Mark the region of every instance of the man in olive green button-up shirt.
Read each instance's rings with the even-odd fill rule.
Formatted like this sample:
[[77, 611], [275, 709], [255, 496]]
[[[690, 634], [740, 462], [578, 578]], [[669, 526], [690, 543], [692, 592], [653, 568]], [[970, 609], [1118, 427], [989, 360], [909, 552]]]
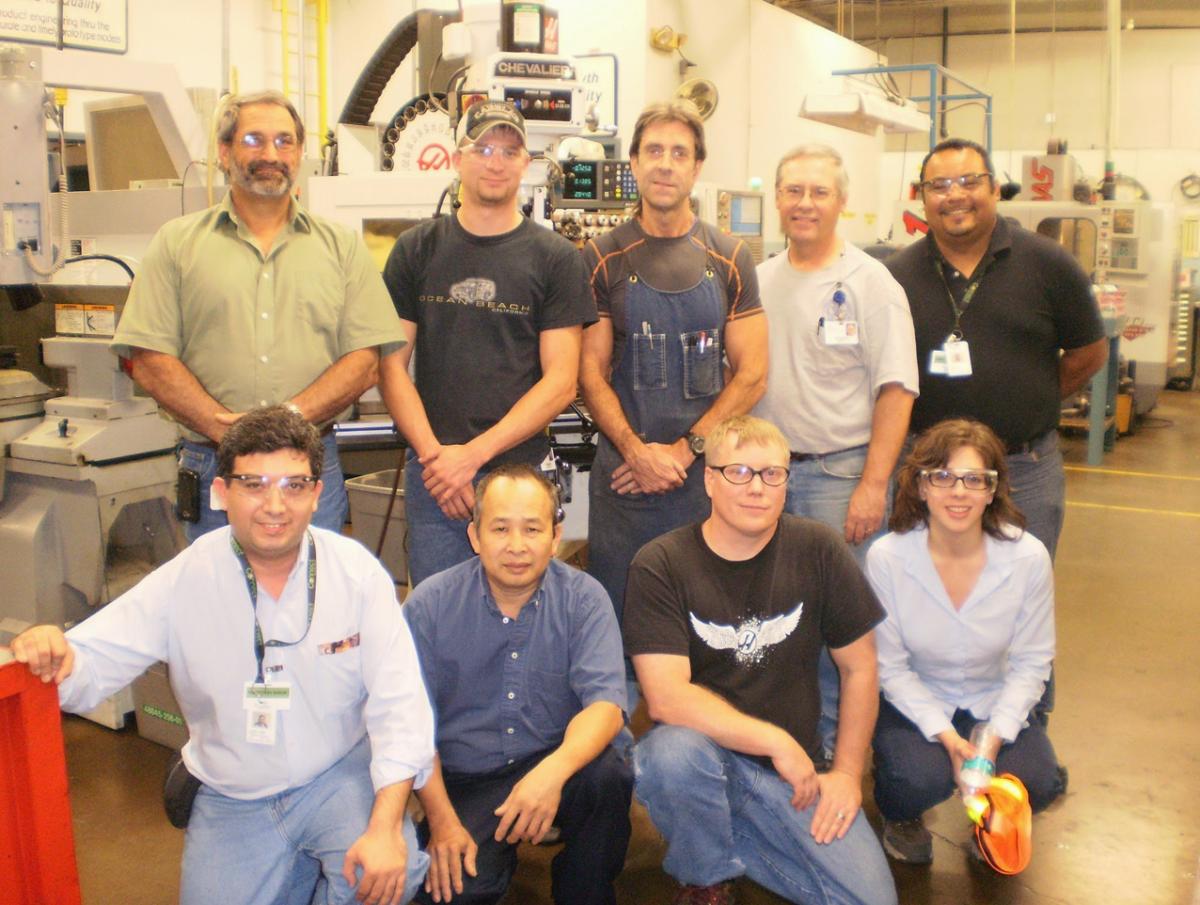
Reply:
[[[319, 427], [326, 427], [377, 379], [380, 346], [385, 354], [404, 345], [404, 334], [384, 284], [359, 236], [302, 210], [293, 197], [292, 188], [303, 151], [304, 129], [294, 108], [281, 94], [266, 92], [228, 100], [218, 126], [218, 154], [232, 186], [221, 204], [168, 222], [152, 240], [132, 287], [113, 342], [114, 351], [131, 359], [134, 379], [182, 425], [184, 436], [180, 467], [198, 473], [200, 520], [185, 526], [190, 539], [225, 523], [224, 515], [209, 508], [209, 488], [215, 472], [215, 447], [228, 427], [245, 411], [262, 405], [288, 404]], [[324, 489], [313, 524], [340, 531], [348, 506], [333, 435], [327, 432]]]

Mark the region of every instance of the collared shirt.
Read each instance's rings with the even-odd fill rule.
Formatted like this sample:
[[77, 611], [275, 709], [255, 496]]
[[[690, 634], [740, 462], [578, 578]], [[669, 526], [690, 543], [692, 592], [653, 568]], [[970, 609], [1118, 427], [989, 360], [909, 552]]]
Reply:
[[[791, 266], [786, 251], [757, 266], [763, 308], [768, 318], [770, 351], [767, 389], [752, 413], [775, 423], [788, 439], [792, 452], [824, 454], [869, 444], [876, 400], [883, 385], [896, 383], [915, 396], [919, 388], [912, 318], [903, 290], [882, 264], [847, 242], [839, 259], [820, 271], [804, 272]], [[838, 315], [857, 325], [857, 344], [829, 346], [823, 341], [817, 323], [822, 319], [837, 319]], [[846, 300], [839, 306], [834, 301], [834, 293], [840, 289]]]
[[231, 798], [257, 799], [303, 785], [341, 759], [368, 733], [372, 750], [371, 775], [376, 789], [411, 778], [421, 787], [431, 770], [433, 751], [432, 715], [410, 634], [402, 616], [391, 579], [365, 547], [332, 532], [310, 527], [317, 550], [317, 594], [312, 623], [307, 633], [307, 553], [305, 544], [278, 600], [272, 599], [260, 583], [257, 611], [265, 640], [304, 640], [293, 646], [267, 648], [264, 664], [271, 683], [291, 683], [291, 708], [279, 713], [277, 744], [269, 746], [248, 743], [243, 686], [255, 679], [253, 609], [239, 563], [231, 548], [229, 526], [209, 533], [66, 634], [76, 653], [75, 671], [58, 687], [62, 708], [82, 713], [125, 686], [156, 661], [167, 661], [171, 684], [191, 735], [181, 754], [190, 771], [209, 787]]
[[476, 557], [421, 582], [402, 607], [414, 638], [437, 721], [437, 749], [444, 769], [451, 773], [486, 773], [560, 745], [570, 719], [593, 702], [606, 701], [626, 710], [625, 675], [620, 636], [613, 607], [601, 585], [589, 575], [552, 559], [539, 589], [514, 619], [503, 615], [492, 596], [480, 560]]
[[[292, 200], [287, 224], [265, 256], [227, 197], [217, 206], [167, 222], [151, 241], [130, 291], [112, 344], [115, 353], [128, 356], [131, 346], [177, 356], [216, 401], [236, 412], [286, 401], [308, 386], [339, 358], [358, 349], [382, 346], [384, 354], [404, 344], [402, 329], [381, 277], [360, 238], [348, 229], [307, 213]], [[186, 430], [188, 438], [203, 441], [204, 437]]]
[[[914, 405], [910, 428], [915, 434], [949, 417], [970, 417], [984, 422], [1010, 447], [1032, 440], [1057, 427], [1060, 407], [1059, 350], [1081, 348], [1104, 338], [1104, 329], [1088, 275], [1064, 248], [1045, 237], [998, 218], [983, 259], [969, 278], [943, 262], [944, 283], [935, 266], [941, 255], [931, 234], [889, 257], [884, 263], [904, 289], [912, 311], [921, 394]], [[969, 348], [971, 376], [959, 377], [930, 373], [930, 352], [942, 348], [955, 323], [954, 308], [947, 294], [947, 284], [959, 306], [969, 283], [982, 273], [982, 278], [958, 325]]]
[[880, 685], [884, 696], [931, 740], [951, 726], [951, 717], [957, 709], [967, 709], [977, 718], [990, 720], [1005, 740], [1015, 739], [1044, 688], [1055, 652], [1053, 569], [1044, 545], [1031, 535], [1010, 527], [1011, 541], [1001, 541], [985, 534], [986, 564], [967, 600], [958, 610], [953, 606], [928, 551], [928, 530], [921, 526], [904, 534], [890, 533], [873, 545], [867, 557], [867, 575], [888, 615], [876, 631]]

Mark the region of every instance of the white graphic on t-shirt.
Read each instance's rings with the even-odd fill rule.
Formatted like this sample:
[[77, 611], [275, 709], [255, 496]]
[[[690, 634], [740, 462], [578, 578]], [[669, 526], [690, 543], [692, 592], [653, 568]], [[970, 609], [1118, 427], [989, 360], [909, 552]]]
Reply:
[[738, 665], [748, 665], [760, 662], [768, 648], [786, 639], [799, 624], [803, 607], [801, 602], [790, 612], [764, 621], [756, 617], [750, 617], [735, 627], [715, 624], [702, 621], [689, 612], [691, 624], [698, 636], [713, 650], [735, 649]]
[[467, 304], [477, 304], [494, 301], [496, 294], [496, 283], [488, 278], [470, 278], [456, 283], [451, 286], [449, 292], [450, 298], [457, 302]]

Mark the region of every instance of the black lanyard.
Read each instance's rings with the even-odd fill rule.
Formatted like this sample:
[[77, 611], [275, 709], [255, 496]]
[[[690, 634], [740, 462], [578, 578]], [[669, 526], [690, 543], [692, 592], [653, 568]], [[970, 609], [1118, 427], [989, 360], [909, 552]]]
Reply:
[[316, 591], [316, 556], [315, 543], [310, 532], [306, 532], [308, 548], [307, 589], [307, 618], [305, 630], [301, 637], [293, 641], [264, 640], [260, 624], [257, 618], [257, 582], [253, 570], [241, 546], [234, 536], [230, 535], [232, 549], [240, 564], [249, 594], [254, 616], [254, 649], [257, 667], [255, 683], [260, 685], [264, 684], [264, 661], [266, 647], [290, 647], [298, 644], [305, 639], [311, 627], [315, 607]]
[[960, 326], [961, 318], [974, 296], [990, 266], [990, 261], [970, 282], [964, 291], [961, 304], [957, 302], [945, 276], [943, 264], [941, 258], [935, 258], [935, 267], [946, 291], [948, 299], [954, 314], [954, 322], [951, 337], [956, 340], [961, 340], [963, 336]]

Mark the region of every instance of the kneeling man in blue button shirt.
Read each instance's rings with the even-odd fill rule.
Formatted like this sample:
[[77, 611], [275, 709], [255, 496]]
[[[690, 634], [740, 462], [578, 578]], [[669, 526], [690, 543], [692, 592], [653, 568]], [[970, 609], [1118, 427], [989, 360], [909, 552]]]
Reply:
[[405, 811], [411, 789], [426, 782], [433, 760], [433, 720], [411, 637], [389, 576], [372, 554], [352, 539], [309, 525], [320, 495], [324, 448], [317, 428], [283, 405], [246, 413], [225, 433], [218, 449], [214, 487], [229, 516], [229, 525], [204, 535], [182, 553], [65, 635], [55, 626], [36, 626], [13, 639], [12, 653], [45, 681], [56, 680], [62, 709], [83, 713], [125, 686], [157, 660], [169, 663], [171, 683], [191, 735], [181, 759], [201, 785], [192, 804], [183, 854], [181, 905], [350, 905], [393, 905], [411, 900], [429, 860], [417, 847], [414, 828]]
[[559, 905], [613, 905], [613, 882], [622, 869], [630, 833], [631, 768], [611, 745], [623, 726], [626, 703], [622, 647], [613, 607], [597, 580], [553, 558], [562, 535], [556, 489], [528, 465], [506, 465], [491, 472], [478, 484], [468, 537], [479, 556], [428, 578], [415, 589], [404, 606], [435, 713], [438, 752], [431, 778], [417, 794], [428, 818], [417, 830], [432, 862], [419, 902], [496, 903], [504, 896], [517, 863], [516, 843], [541, 841], [553, 825], [566, 845], [552, 862], [552, 896]]

